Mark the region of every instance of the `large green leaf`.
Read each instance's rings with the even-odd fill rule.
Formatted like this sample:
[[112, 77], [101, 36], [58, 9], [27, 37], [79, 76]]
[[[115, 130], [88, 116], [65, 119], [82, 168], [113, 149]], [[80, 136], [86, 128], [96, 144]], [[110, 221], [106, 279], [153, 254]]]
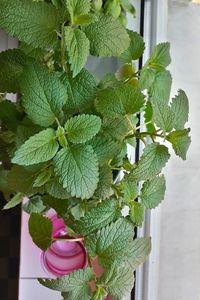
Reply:
[[157, 207], [161, 202], [164, 198], [166, 188], [166, 184], [164, 176], [162, 175], [163, 176], [159, 176], [145, 182], [144, 183], [141, 190], [141, 194], [140, 196], [142, 204], [147, 208], [150, 209]]
[[58, 150], [59, 146], [58, 142], [56, 140], [55, 134], [55, 130], [53, 129], [48, 128], [31, 137], [17, 150], [13, 159], [12, 158], [12, 162], [21, 165], [31, 165], [39, 163], [48, 161], [54, 157]]
[[93, 115], [86, 115], [82, 115], [76, 116], [68, 120], [65, 125], [66, 135], [67, 133], [67, 138], [73, 143], [83, 143], [91, 139], [97, 134], [101, 127], [101, 121], [100, 117]]
[[96, 82], [94, 78], [87, 70], [83, 69], [75, 78], [73, 78], [69, 75], [64, 74], [61, 79], [64, 85], [66, 86], [68, 97], [65, 108], [67, 113], [73, 113], [82, 112], [83, 110], [87, 110], [93, 103], [96, 96], [97, 89]]
[[56, 175], [60, 178], [60, 182], [62, 182], [63, 186], [72, 196], [79, 197], [83, 199], [87, 199], [91, 197], [94, 193], [94, 192], [97, 187], [98, 179], [99, 181], [98, 174], [98, 163], [97, 158], [91, 146], [87, 145], [74, 145], [70, 147], [60, 150], [54, 159], [54, 163], [55, 171]]
[[63, 294], [64, 298], [66, 292], [68, 297], [65, 299], [76, 300], [87, 300], [91, 299], [90, 294], [91, 296], [91, 291], [89, 287], [88, 283], [93, 280], [94, 275], [92, 269], [90, 268], [85, 268], [87, 269], [82, 269], [72, 272], [68, 275], [66, 275], [56, 279], [39, 279], [40, 284], [41, 284], [46, 287], [57, 291], [64, 292]]
[[130, 119], [125, 116], [116, 116], [118, 117], [108, 118], [104, 118], [103, 123], [103, 131], [105, 135], [108, 139], [112, 138], [113, 139], [119, 141], [123, 140], [129, 133], [130, 131], [131, 133], [133, 129], [131, 125]]
[[45, 217], [40, 214], [36, 213], [32, 213], [29, 219], [29, 232], [33, 240], [33, 241], [40, 249], [45, 250], [51, 245], [52, 239], [53, 226], [51, 221], [46, 217]]
[[130, 115], [140, 111], [144, 103], [144, 96], [139, 89], [128, 84], [125, 85], [121, 86], [114, 89], [107, 89], [99, 91], [97, 98], [96, 108], [101, 114], [107, 117], [113, 117], [120, 116], [128, 114]]
[[21, 50], [17, 49], [11, 49], [13, 50], [9, 50], [0, 53], [0, 92], [11, 92], [15, 93], [15, 92], [19, 91], [19, 85], [20, 77], [22, 74], [24, 65], [25, 65], [27, 61], [26, 57]]
[[173, 148], [176, 154], [176, 155], [180, 156], [183, 160], [186, 160], [186, 155], [191, 142], [191, 138], [189, 135], [190, 129], [185, 129], [183, 130], [179, 130], [171, 132], [166, 138], [170, 143], [172, 143]]
[[143, 53], [145, 48], [145, 44], [143, 38], [136, 32], [134, 32], [130, 30], [128, 30], [128, 32], [130, 39], [130, 45], [128, 49], [120, 55], [120, 59], [125, 63], [128, 63], [132, 61], [132, 60], [136, 60], [140, 58], [141, 57]]
[[180, 130], [184, 129], [184, 126], [185, 124], [188, 120], [189, 109], [189, 105], [187, 96], [183, 90], [179, 90], [178, 93], [172, 101], [171, 108], [172, 112], [173, 112], [175, 117], [174, 120], [174, 127], [176, 130]]
[[153, 118], [156, 125], [165, 132], [169, 132], [173, 129], [174, 125], [175, 116], [170, 106], [157, 100], [156, 98], [152, 98], [151, 101], [152, 106], [153, 110]]
[[23, 1], [19, 0], [1, 0], [0, 3], [1, 10], [0, 21], [0, 28], [4, 29], [8, 34], [17, 38], [22, 41], [32, 45], [37, 48], [49, 47], [55, 44], [56, 40], [57, 40], [56, 29], [59, 29], [59, 23], [58, 12], [52, 4], [48, 4], [43, 2], [37, 3], [30, 0]]
[[21, 83], [21, 91], [23, 95], [23, 105], [26, 112], [33, 122], [39, 125], [47, 127], [55, 122], [55, 118], [59, 116], [61, 110], [67, 99], [67, 93], [66, 89], [60, 81], [55, 73], [49, 73], [48, 69], [42, 65], [36, 64], [29, 65], [25, 70], [23, 74], [23, 80]]
[[130, 41], [129, 37], [124, 27], [116, 20], [109, 16], [104, 15], [100, 15], [99, 20], [96, 22], [91, 24], [85, 28], [86, 35], [90, 41], [91, 48], [90, 49], [92, 55], [94, 55], [103, 57], [118, 56], [124, 51], [128, 48]]
[[91, 6], [91, 0], [65, 0], [65, 4], [70, 16], [72, 24], [73, 22], [74, 24], [74, 19], [78, 16], [87, 14], [90, 10]]
[[120, 300], [124, 298], [122, 297], [127, 295], [126, 294], [130, 293], [133, 287], [134, 283], [134, 274], [131, 268], [123, 267], [118, 267], [114, 265], [109, 270], [104, 273], [98, 281], [98, 284], [103, 285], [108, 293], [112, 296], [114, 300]]
[[170, 156], [168, 152], [168, 148], [163, 145], [161, 145], [157, 143], [153, 143], [146, 146], [142, 155], [136, 167], [132, 172], [132, 176], [136, 179], [141, 180], [146, 180], [150, 179], [154, 177], [161, 172], [162, 169], [166, 164]]
[[52, 177], [54, 178], [50, 179], [46, 185], [46, 189], [47, 193], [53, 197], [60, 199], [66, 199], [70, 198], [70, 194], [64, 189], [62, 185], [59, 181], [58, 177]]
[[77, 28], [73, 28], [69, 26], [68, 25], [65, 29], [65, 40], [70, 66], [71, 64], [71, 69], [73, 73], [73, 77], [74, 77], [79, 73], [86, 63], [88, 55], [89, 55], [89, 41], [84, 32]]
[[151, 238], [147, 237], [143, 238], [136, 238], [131, 244], [130, 249], [129, 247], [130, 254], [127, 261], [126, 260], [125, 264], [127, 263], [129, 267], [131, 267], [133, 271], [137, 269], [139, 265], [143, 264], [145, 262], [151, 251]]
[[127, 258], [128, 250], [129, 246], [133, 239], [133, 225], [123, 218], [120, 218], [115, 222], [108, 225], [100, 230], [96, 233], [89, 236], [85, 239], [87, 248], [91, 256], [95, 256], [98, 255], [99, 260], [102, 266], [107, 267], [111, 266], [114, 262], [121, 263]]
[[166, 43], [161, 43], [155, 46], [155, 48], [154, 48], [151, 56], [147, 63], [148, 64], [152, 67], [158, 68], [161, 67], [165, 68], [166, 67], [171, 63], [170, 50], [170, 43], [168, 42], [164, 42]]
[[150, 97], [156, 100], [165, 104], [167, 104], [168, 103], [171, 91], [172, 79], [170, 72], [166, 70], [161, 70], [163, 71], [158, 71], [155, 75], [154, 81], [153, 82], [149, 90]]
[[84, 217], [79, 220], [77, 220], [75, 225], [74, 227], [76, 231], [77, 232], [84, 236], [92, 233], [102, 228], [118, 218], [121, 215], [118, 201], [115, 199], [108, 199], [99, 204], [94, 208], [89, 211]]

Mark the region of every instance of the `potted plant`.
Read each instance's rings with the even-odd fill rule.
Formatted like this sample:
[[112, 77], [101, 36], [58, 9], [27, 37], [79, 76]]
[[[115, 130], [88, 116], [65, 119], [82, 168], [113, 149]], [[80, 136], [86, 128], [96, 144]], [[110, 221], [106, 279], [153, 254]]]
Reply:
[[[105, 299], [109, 293], [115, 299], [122, 299], [123, 295], [130, 291], [134, 282], [134, 270], [145, 261], [150, 252], [151, 242], [149, 237], [137, 238], [133, 236], [134, 228], [143, 224], [145, 209], [153, 209], [164, 199], [165, 187], [165, 179], [161, 172], [170, 157], [168, 148], [171, 144], [176, 154], [184, 160], [190, 143], [189, 129], [184, 127], [188, 117], [188, 100], [184, 91], [179, 90], [177, 95], [169, 102], [172, 79], [167, 67], [170, 63], [169, 43], [161, 43], [155, 47], [150, 58], [139, 71], [132, 62], [138, 60], [143, 54], [145, 46], [143, 39], [138, 33], [125, 28], [126, 12], [135, 13], [134, 8], [128, 0], [113, 1], [89, 0], [1, 0], [0, 28], [20, 40], [19, 48], [0, 53], [0, 147], [1, 173], [0, 188], [8, 202], [4, 210], [20, 204], [26, 196], [29, 200], [23, 204], [23, 209], [30, 214], [29, 230], [34, 243], [44, 251], [48, 251], [55, 242], [72, 243], [81, 243], [86, 254], [87, 258], [82, 267], [56, 279], [39, 279], [40, 283], [47, 287], [61, 292], [64, 299]], [[114, 74], [107, 74], [100, 82], [84, 67], [89, 54], [98, 57], [117, 57], [122, 62], [119, 70]], [[64, 221], [64, 234], [54, 235], [53, 221], [45, 215], [50, 208], [54, 209], [58, 217]], [[135, 147], [138, 140], [144, 144], [144, 150], [138, 162], [132, 163], [127, 154], [127, 148]], [[15, 103], [5, 99], [8, 92], [17, 93], [18, 97]], [[114, 180], [114, 171], [123, 173], [122, 180]], [[143, 115], [145, 124], [141, 127], [138, 121], [138, 114]], [[96, 272], [95, 261], [102, 268], [100, 273]], [[123, 215], [124, 207], [128, 212]]]

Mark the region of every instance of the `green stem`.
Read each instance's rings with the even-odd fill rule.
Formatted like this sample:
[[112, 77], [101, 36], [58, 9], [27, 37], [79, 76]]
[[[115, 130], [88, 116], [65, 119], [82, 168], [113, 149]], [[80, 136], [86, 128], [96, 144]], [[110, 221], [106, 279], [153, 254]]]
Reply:
[[68, 73], [68, 69], [65, 61], [65, 36], [64, 27], [65, 23], [62, 24], [61, 40], [61, 64], [64, 72]]

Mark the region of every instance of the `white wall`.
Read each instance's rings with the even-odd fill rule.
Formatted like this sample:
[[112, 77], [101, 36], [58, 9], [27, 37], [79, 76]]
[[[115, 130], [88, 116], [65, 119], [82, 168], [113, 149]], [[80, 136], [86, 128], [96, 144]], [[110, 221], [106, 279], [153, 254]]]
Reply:
[[148, 299], [151, 300], [200, 300], [200, 235], [199, 231], [200, 227], [200, 54], [200, 6], [191, 3], [186, 5], [187, 1], [171, 1], [169, 6], [168, 29], [168, 39], [171, 43], [171, 52], [173, 60], [171, 67], [174, 82], [173, 89], [174, 94], [178, 88], [184, 89], [188, 95], [190, 102], [190, 119], [189, 124], [192, 128], [192, 143], [188, 155], [187, 161], [184, 162], [174, 156], [168, 165], [166, 170], [167, 184], [167, 192], [165, 200], [162, 204], [161, 213], [160, 263], [159, 266], [159, 280], [158, 295], [157, 299]]

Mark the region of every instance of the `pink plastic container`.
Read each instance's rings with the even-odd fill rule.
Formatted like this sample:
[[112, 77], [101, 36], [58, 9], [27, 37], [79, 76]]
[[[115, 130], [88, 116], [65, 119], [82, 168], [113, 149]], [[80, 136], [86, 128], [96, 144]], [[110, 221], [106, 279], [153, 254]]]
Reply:
[[[73, 242], [71, 241], [69, 242], [60, 240], [53, 242], [49, 249], [44, 252], [42, 252], [41, 257], [41, 263], [47, 275], [51, 274], [57, 277], [63, 276], [69, 273], [79, 269], [87, 267], [87, 255], [86, 251], [82, 242], [78, 241]], [[53, 238], [61, 238], [65, 239], [69, 238], [66, 231], [66, 227], [63, 220], [54, 215], [51, 219], [53, 226]]]

